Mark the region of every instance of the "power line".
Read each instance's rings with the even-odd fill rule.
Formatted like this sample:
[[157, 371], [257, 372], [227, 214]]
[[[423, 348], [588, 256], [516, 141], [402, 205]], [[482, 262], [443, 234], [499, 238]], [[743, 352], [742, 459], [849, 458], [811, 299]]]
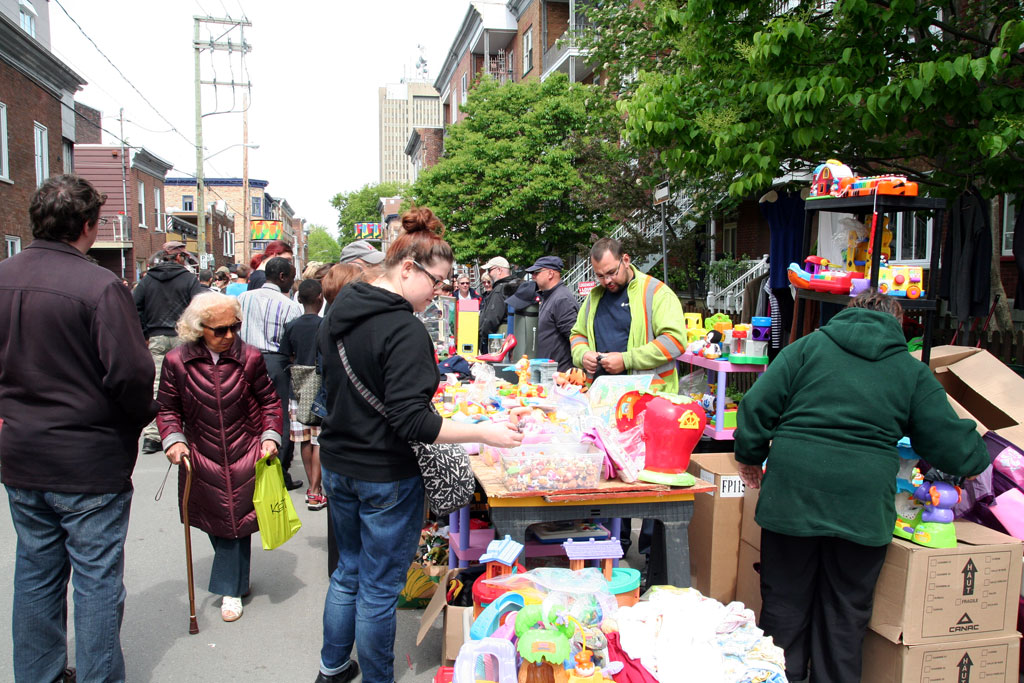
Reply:
[[68, 12], [59, 0], [54, 0], [68, 18], [82, 34], [115, 70], [153, 111], [179, 135], [187, 142], [194, 147], [196, 142], [191, 140], [177, 129], [142, 93], [112, 61], [99, 47], [96, 43], [84, 30], [81, 26]]

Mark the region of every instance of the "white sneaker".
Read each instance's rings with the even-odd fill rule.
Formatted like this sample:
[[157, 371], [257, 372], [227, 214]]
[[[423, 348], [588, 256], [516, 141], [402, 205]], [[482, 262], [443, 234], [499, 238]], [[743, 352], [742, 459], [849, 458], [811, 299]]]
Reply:
[[243, 610], [241, 598], [229, 596], [223, 596], [221, 611], [222, 619], [226, 622], [232, 622], [237, 620], [242, 616]]

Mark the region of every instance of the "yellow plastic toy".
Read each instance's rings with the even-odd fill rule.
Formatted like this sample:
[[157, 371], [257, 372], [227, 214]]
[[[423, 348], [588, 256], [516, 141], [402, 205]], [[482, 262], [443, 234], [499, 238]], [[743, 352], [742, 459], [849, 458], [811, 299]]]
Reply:
[[[858, 231], [850, 230], [848, 236], [846, 267], [847, 272], [862, 272], [867, 278], [870, 265], [870, 259], [868, 254], [869, 240], [869, 235], [861, 237]], [[893, 238], [892, 231], [883, 228], [881, 252], [882, 257], [889, 259], [892, 255], [891, 243]], [[888, 225], [888, 216], [884, 220], [883, 226]]]
[[923, 266], [893, 265], [880, 267], [878, 286], [879, 291], [890, 296], [917, 299], [924, 295], [923, 280]]
[[702, 338], [706, 333], [704, 327], [703, 316], [699, 313], [684, 313], [684, 323], [686, 331], [686, 343], [687, 345], [698, 339]]

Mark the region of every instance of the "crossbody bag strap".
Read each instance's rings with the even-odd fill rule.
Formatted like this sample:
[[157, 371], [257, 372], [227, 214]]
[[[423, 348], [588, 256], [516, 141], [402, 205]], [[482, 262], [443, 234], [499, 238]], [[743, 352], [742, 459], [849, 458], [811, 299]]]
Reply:
[[339, 339], [337, 342], [337, 347], [342, 364], [351, 382], [356, 389], [368, 403], [382, 415], [386, 417], [387, 415], [383, 402], [364, 385], [356, 375], [350, 364], [343, 342]]

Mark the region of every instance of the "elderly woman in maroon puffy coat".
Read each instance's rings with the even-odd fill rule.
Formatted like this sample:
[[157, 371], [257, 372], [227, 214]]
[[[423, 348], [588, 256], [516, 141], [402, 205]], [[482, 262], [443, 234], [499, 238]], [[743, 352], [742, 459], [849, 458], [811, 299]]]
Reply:
[[[189, 504], [190, 525], [208, 533], [215, 552], [209, 587], [211, 593], [223, 595], [221, 610], [224, 621], [236, 621], [242, 614], [241, 598], [249, 593], [251, 536], [258, 528], [253, 502], [255, 463], [264, 453], [277, 454], [284, 425], [281, 405], [259, 350], [243, 342], [239, 335], [241, 312], [237, 299], [216, 293], [205, 293], [194, 298], [177, 323], [177, 333], [185, 343], [168, 353], [163, 365], [158, 395], [159, 410], [157, 422], [167, 458], [177, 465], [186, 454], [192, 463], [193, 481]], [[185, 472], [179, 467], [179, 502], [184, 489]]]

